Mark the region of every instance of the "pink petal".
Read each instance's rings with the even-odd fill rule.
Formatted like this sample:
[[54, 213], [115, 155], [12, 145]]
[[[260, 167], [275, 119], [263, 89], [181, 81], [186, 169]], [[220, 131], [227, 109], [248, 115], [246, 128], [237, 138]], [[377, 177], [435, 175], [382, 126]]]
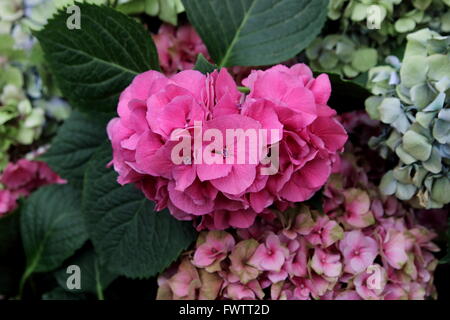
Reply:
[[331, 93], [331, 84], [329, 78], [327, 74], [320, 74], [312, 83], [310, 87], [310, 89], [313, 93], [315, 97], [316, 103], [321, 104], [326, 104], [330, 97]]

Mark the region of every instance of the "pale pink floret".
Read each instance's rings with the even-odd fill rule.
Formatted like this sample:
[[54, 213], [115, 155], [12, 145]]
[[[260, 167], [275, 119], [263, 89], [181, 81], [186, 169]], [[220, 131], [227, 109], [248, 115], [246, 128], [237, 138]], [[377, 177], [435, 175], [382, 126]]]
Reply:
[[193, 265], [192, 266], [186, 258], [180, 265], [178, 271], [168, 282], [168, 284], [173, 293], [175, 297], [179, 297], [181, 299], [195, 299], [195, 290], [201, 286], [200, 278], [197, 271]]
[[306, 242], [301, 239], [298, 247], [296, 251], [290, 254], [290, 258], [286, 262], [287, 265], [286, 268], [289, 274], [298, 277], [303, 277], [307, 275], [308, 271], [308, 267], [307, 263], [308, 257], [308, 251]]
[[352, 290], [347, 290], [349, 291], [344, 291], [337, 294], [334, 298], [334, 300], [362, 300], [362, 298], [358, 294], [357, 292]]
[[363, 190], [353, 188], [347, 190], [344, 192], [345, 202], [345, 207], [346, 211], [344, 216], [345, 222], [353, 227], [358, 228], [362, 228], [367, 227], [376, 222], [370, 209], [371, 203], [368, 193]]
[[344, 259], [344, 271], [355, 274], [361, 272], [367, 268], [368, 266], [372, 264], [378, 252], [378, 246], [375, 240], [370, 237], [366, 236], [360, 231], [354, 230], [355, 231], [346, 232], [344, 238], [340, 243], [340, 249], [343, 255]]
[[219, 263], [226, 258], [228, 254], [233, 248], [235, 244], [234, 238], [230, 234], [223, 232], [217, 231], [208, 233], [204, 243], [198, 246], [196, 251], [194, 255], [193, 262], [195, 266], [202, 268], [209, 267], [215, 263]]
[[249, 300], [262, 299], [264, 295], [261, 287], [259, 281], [254, 280], [244, 285], [237, 283], [233, 283], [228, 285], [224, 291], [224, 297], [234, 300]]
[[271, 234], [267, 239], [265, 243], [260, 245], [256, 250], [252, 258], [250, 259], [249, 264], [259, 267], [263, 270], [268, 271], [280, 272], [283, 265], [289, 253], [288, 249], [281, 244], [280, 240], [277, 235]]
[[337, 241], [343, 238], [343, 230], [336, 221], [330, 220], [327, 216], [323, 216], [318, 218], [312, 230], [306, 237], [309, 243], [313, 245], [319, 245], [325, 248], [329, 247], [331, 245]]
[[401, 269], [408, 259], [406, 251], [406, 241], [405, 237], [402, 232], [398, 232], [394, 230], [388, 230], [385, 238], [382, 244], [383, 254], [386, 259], [391, 266], [396, 269]]
[[339, 259], [341, 258], [339, 254], [333, 254], [319, 248], [316, 248], [313, 256], [311, 262], [311, 266], [314, 271], [319, 275], [324, 275], [328, 277], [337, 277], [341, 274], [342, 268], [342, 264]]

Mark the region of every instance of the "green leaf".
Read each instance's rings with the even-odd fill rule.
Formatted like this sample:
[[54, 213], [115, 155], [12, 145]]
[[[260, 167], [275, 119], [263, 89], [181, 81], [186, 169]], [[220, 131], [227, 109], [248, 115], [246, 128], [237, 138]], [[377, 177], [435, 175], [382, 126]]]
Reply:
[[[96, 294], [100, 297], [103, 297], [103, 290], [107, 288], [112, 281], [118, 276], [108, 271], [105, 265], [100, 264], [99, 258], [93, 248], [89, 248], [89, 249], [80, 253], [69, 259], [63, 268], [55, 272], [56, 279], [59, 285], [67, 291], [74, 293], [91, 293]], [[71, 265], [75, 265], [80, 267], [81, 277], [81, 289], [67, 289], [67, 281], [70, 274], [67, 273], [67, 267]]]
[[290, 59], [307, 47], [320, 32], [326, 20], [328, 0], [238, 0], [182, 0], [190, 21], [194, 26], [205, 43], [210, 54], [219, 67], [272, 65]]
[[71, 117], [60, 127], [57, 135], [53, 140], [50, 149], [40, 158], [49, 164], [49, 166], [63, 178], [67, 180], [72, 184], [78, 187], [82, 186], [84, 175], [86, 165], [98, 147], [107, 140], [106, 125], [109, 118], [102, 114], [98, 115], [87, 115], [73, 110]]
[[[372, 95], [365, 87], [354, 81], [343, 79], [340, 75], [332, 73], [328, 73], [332, 88], [332, 91], [330, 99], [328, 103], [331, 107], [335, 109], [340, 113], [358, 110], [363, 110], [365, 105], [365, 100]], [[315, 76], [316, 76], [320, 73], [316, 73]]]
[[135, 76], [150, 69], [159, 70], [158, 58], [155, 46], [149, 34], [142, 25], [131, 18], [110, 8], [80, 3], [81, 19], [80, 29], [69, 30], [66, 25], [68, 14], [64, 11], [59, 11], [55, 17], [51, 19], [43, 30], [34, 33], [40, 42], [52, 72], [64, 96], [69, 99], [72, 106], [87, 110], [112, 111], [116, 109], [119, 94], [128, 86]]
[[139, 190], [133, 185], [120, 186], [116, 181], [117, 175], [112, 169], [106, 168], [111, 158], [111, 148], [109, 144], [100, 148], [88, 165], [85, 177], [85, 187], [83, 193], [83, 209], [90, 237], [101, 260], [112, 272], [132, 278], [145, 278], [153, 276], [167, 268], [195, 239], [195, 233], [190, 222], [183, 222], [175, 220], [167, 211], [155, 212], [153, 203], [145, 198]]
[[206, 60], [206, 58], [200, 53], [197, 58], [194, 68], [194, 70], [197, 70], [203, 73], [204, 74], [211, 73], [218, 68], [217, 67], [217, 66], [213, 64]]
[[50, 185], [42, 188], [35, 192], [25, 201], [23, 209], [21, 213], [21, 235], [27, 261], [27, 267], [22, 279], [22, 288], [26, 279], [34, 272], [47, 272], [57, 268], [78, 249], [82, 246], [87, 239], [87, 233], [81, 212], [80, 193], [69, 185]]

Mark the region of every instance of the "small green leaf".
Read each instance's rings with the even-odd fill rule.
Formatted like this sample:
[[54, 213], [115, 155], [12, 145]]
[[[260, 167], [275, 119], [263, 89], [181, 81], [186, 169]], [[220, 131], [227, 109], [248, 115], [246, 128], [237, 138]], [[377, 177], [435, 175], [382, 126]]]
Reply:
[[49, 21], [44, 29], [35, 33], [43, 49], [47, 61], [60, 89], [72, 106], [87, 110], [107, 111], [115, 111], [119, 95], [130, 83], [135, 76], [150, 69], [159, 70], [158, 56], [153, 41], [147, 30], [140, 24], [131, 18], [111, 8], [79, 3], [81, 18], [81, 28], [72, 30], [67, 28], [66, 23], [68, 15], [65, 11], [61, 11]]
[[120, 186], [116, 181], [118, 175], [106, 165], [111, 161], [111, 146], [107, 144], [100, 148], [89, 163], [85, 176], [85, 186], [83, 194], [83, 209], [90, 236], [103, 264], [112, 272], [132, 278], [147, 278], [153, 276], [167, 268], [195, 239], [195, 234], [191, 222], [178, 221], [169, 214], [167, 210], [160, 212], [155, 212], [153, 203], [145, 198], [141, 192], [133, 185]]
[[203, 74], [210, 73], [217, 69], [217, 66], [213, 64], [206, 60], [206, 58], [200, 53], [197, 58], [197, 60], [194, 67], [194, 70], [197, 70], [203, 73]]
[[[364, 107], [365, 100], [371, 96], [371, 93], [364, 87], [360, 84], [354, 81], [343, 79], [340, 75], [332, 73], [328, 73], [332, 88], [333, 88], [330, 99], [328, 103], [332, 108], [336, 109], [340, 113], [363, 109]], [[316, 77], [319, 73], [315, 73]]]
[[307, 47], [320, 32], [326, 20], [328, 0], [238, 0], [182, 0], [189, 18], [208, 48], [210, 54], [219, 67], [272, 65], [290, 59]]

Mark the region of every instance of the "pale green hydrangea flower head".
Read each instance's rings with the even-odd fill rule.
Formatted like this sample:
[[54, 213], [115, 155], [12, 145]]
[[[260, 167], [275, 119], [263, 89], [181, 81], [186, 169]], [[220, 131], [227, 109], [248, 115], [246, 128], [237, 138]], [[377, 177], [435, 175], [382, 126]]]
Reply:
[[43, 108], [33, 107], [25, 89], [25, 75], [20, 68], [16, 67], [17, 63], [25, 56], [24, 52], [13, 48], [14, 42], [13, 38], [7, 35], [0, 35], [0, 66], [2, 71], [0, 74], [0, 172], [8, 161], [8, 151], [12, 145], [30, 145], [40, 136], [45, 120], [45, 112]]
[[422, 29], [407, 36], [407, 45], [402, 65], [391, 59], [392, 65], [376, 67], [369, 71], [369, 87], [375, 95], [366, 100], [366, 110], [373, 119], [379, 120], [389, 126], [382, 135], [371, 140], [371, 145], [379, 149], [383, 157], [396, 156], [399, 160], [398, 165], [384, 176], [381, 182], [381, 190], [387, 195], [395, 194], [399, 199], [411, 201], [415, 206], [429, 208], [440, 208], [450, 202], [449, 192], [450, 186], [450, 37], [444, 37], [428, 29]]
[[163, 21], [169, 23], [173, 25], [177, 25], [178, 21], [178, 17], [177, 16], [185, 10], [181, 0], [119, 0], [118, 10], [123, 12], [127, 14], [136, 14], [145, 13], [151, 16], [156, 16]]
[[[401, 56], [402, 46], [408, 34], [426, 27], [443, 34], [450, 33], [450, 0], [329, 0], [328, 18], [333, 21], [333, 27], [337, 28], [336, 33], [315, 41], [307, 51], [307, 56], [311, 63], [318, 71], [326, 69], [325, 67], [331, 64], [336, 65], [332, 70], [348, 78], [354, 78], [381, 62], [391, 55]], [[376, 20], [377, 26], [370, 25]], [[337, 42], [331, 45], [330, 42]]]
[[416, 30], [425, 24], [431, 25], [433, 29], [443, 32], [450, 32], [450, 0], [330, 0], [328, 16], [333, 20], [340, 20], [341, 24], [346, 28], [359, 25], [361, 27], [367, 24], [372, 12], [376, 11], [380, 25], [379, 33], [385, 36], [406, 33]]
[[[45, 65], [42, 52], [39, 46], [31, 34], [31, 27], [39, 25], [38, 21], [45, 23], [46, 19], [40, 18], [39, 12], [51, 15], [53, 11], [54, 1], [45, 0], [0, 0], [0, 127], [0, 173], [8, 161], [11, 153], [15, 153], [17, 149], [25, 151], [27, 147], [34, 144], [41, 137], [46, 118], [58, 121], [67, 118], [70, 112], [70, 108], [66, 102], [57, 97], [59, 93], [53, 83]], [[50, 3], [50, 11], [41, 10]], [[41, 9], [35, 11], [36, 7]]]

